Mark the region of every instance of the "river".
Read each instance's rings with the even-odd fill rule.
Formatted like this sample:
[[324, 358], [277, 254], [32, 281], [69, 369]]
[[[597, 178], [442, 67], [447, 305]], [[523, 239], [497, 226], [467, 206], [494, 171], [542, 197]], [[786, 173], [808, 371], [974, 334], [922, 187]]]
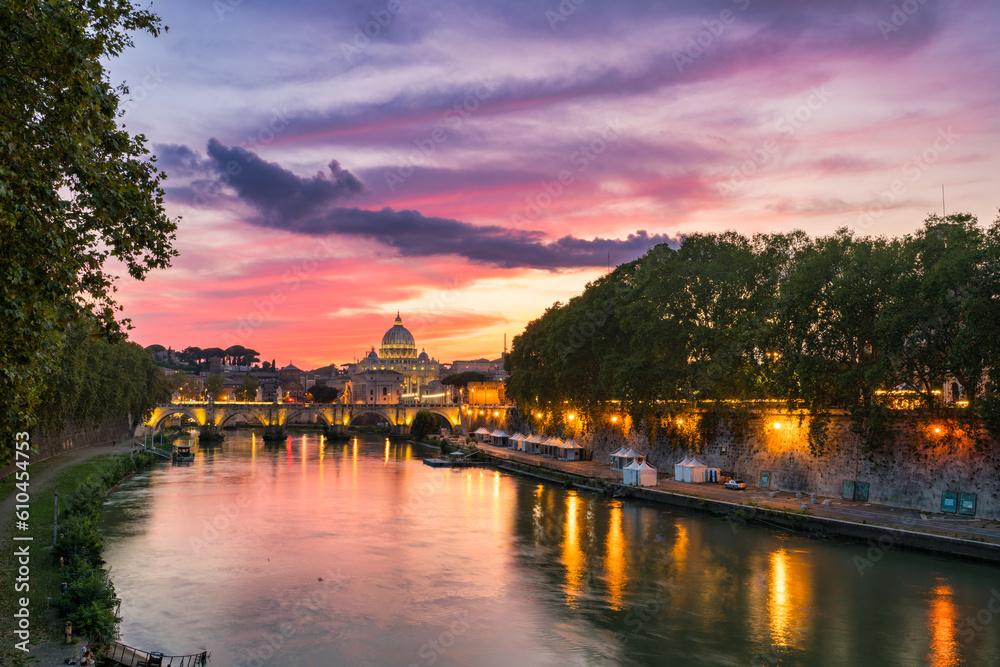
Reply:
[[585, 493], [485, 469], [433, 469], [420, 462], [437, 451], [369, 435], [347, 442], [328, 442], [316, 433], [298, 434], [277, 445], [266, 445], [248, 429], [229, 433], [220, 447], [195, 447], [196, 461], [185, 465], [163, 464], [134, 478], [111, 497], [105, 514], [106, 556], [121, 604], [123, 642], [175, 655], [209, 649], [213, 666], [448, 665], [523, 667], [538, 665], [998, 665], [1000, 656], [1000, 578], [994, 567], [846, 542], [812, 540], [785, 532]]

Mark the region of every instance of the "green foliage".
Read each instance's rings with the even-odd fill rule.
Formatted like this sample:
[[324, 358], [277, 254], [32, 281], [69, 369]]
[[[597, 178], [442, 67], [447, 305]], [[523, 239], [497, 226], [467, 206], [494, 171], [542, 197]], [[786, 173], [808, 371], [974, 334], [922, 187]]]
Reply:
[[474, 382], [484, 382], [488, 379], [484, 373], [477, 371], [466, 371], [449, 375], [441, 380], [441, 384], [455, 386], [464, 386]]
[[110, 85], [104, 63], [132, 45], [132, 32], [159, 34], [161, 27], [157, 16], [128, 2], [8, 0], [0, 4], [0, 239], [0, 393], [5, 399], [0, 405], [0, 465], [10, 456], [14, 432], [33, 428], [41, 411], [39, 407], [50, 377], [58, 372], [68, 323], [86, 321], [87, 329], [119, 341], [123, 330], [111, 267], [120, 266], [133, 279], [142, 280], [149, 270], [167, 266], [175, 252], [171, 248], [176, 224], [164, 215], [160, 174], [148, 152], [143, 135], [132, 136], [118, 124], [119, 104], [129, 89]]
[[[929, 217], [920, 231], [902, 238], [858, 237], [846, 229], [814, 240], [801, 232], [745, 237], [734, 232], [690, 235], [675, 249], [663, 244], [588, 285], [583, 294], [553, 306], [516, 336], [507, 359], [507, 393], [530, 422], [543, 415], [548, 427], [564, 423], [567, 401], [585, 422], [607, 423], [609, 414], [626, 412], [637, 425], [645, 422], [650, 438], [662, 427], [668, 440], [705, 438], [725, 422], [728, 429], [745, 425], [747, 408], [763, 398], [809, 411], [809, 443], [814, 455], [824, 454], [831, 409], [847, 410], [867, 452], [880, 448], [894, 434], [889, 393], [899, 387], [912, 388], [910, 396], [932, 407], [946, 378], [956, 378], [973, 405], [995, 394], [1000, 377], [1000, 219], [986, 230], [969, 214]], [[694, 409], [704, 414], [700, 434], [681, 433], [673, 417]], [[991, 401], [980, 414], [993, 414]]]
[[332, 403], [338, 399], [340, 391], [336, 388], [323, 385], [315, 385], [305, 392], [310, 395], [313, 401], [319, 403]]
[[259, 383], [256, 377], [248, 375], [243, 378], [241, 387], [234, 391], [234, 396], [237, 400], [248, 401], [252, 401], [256, 400]]
[[150, 356], [137, 344], [125, 342], [110, 342], [107, 338], [92, 336], [89, 329], [82, 325], [71, 325], [64, 336], [65, 344], [60, 353], [57, 365], [47, 378], [45, 391], [40, 395], [39, 424], [54, 430], [59, 429], [70, 418], [83, 422], [99, 422], [109, 418], [131, 417], [133, 424], [142, 422], [157, 404], [170, 400], [170, 386], [162, 371], [154, 364]]
[[117, 626], [121, 619], [113, 613], [117, 606], [114, 588], [103, 569], [93, 566], [84, 560], [72, 560], [67, 572], [68, 587], [64, 596], [58, 601], [57, 606], [67, 619], [73, 623], [74, 632], [88, 637], [109, 639], [117, 637]]
[[212, 374], [206, 379], [205, 386], [205, 390], [208, 395], [216, 399], [220, 399], [224, 394], [224, 384], [225, 380], [223, 376], [219, 374]]
[[436, 415], [429, 411], [425, 410], [421, 410], [416, 413], [410, 426], [410, 436], [414, 439], [419, 440], [438, 430], [438, 421]]

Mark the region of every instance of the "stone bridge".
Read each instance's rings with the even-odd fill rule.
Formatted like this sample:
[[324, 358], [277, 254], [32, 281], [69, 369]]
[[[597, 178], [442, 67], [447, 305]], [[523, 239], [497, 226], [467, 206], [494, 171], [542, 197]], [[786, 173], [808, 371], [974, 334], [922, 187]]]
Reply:
[[180, 415], [189, 417], [200, 426], [202, 437], [208, 439], [220, 437], [222, 428], [238, 417], [252, 425], [265, 427], [265, 435], [282, 436], [286, 424], [319, 422], [336, 432], [344, 431], [363, 415], [373, 415], [390, 424], [393, 433], [408, 434], [409, 426], [418, 411], [427, 410], [441, 417], [454, 433], [464, 433], [463, 418], [476, 413], [492, 412], [495, 418], [505, 417], [510, 406], [473, 406], [437, 404], [323, 404], [256, 402], [178, 402], [158, 405], [145, 424], [155, 430], [169, 417]]

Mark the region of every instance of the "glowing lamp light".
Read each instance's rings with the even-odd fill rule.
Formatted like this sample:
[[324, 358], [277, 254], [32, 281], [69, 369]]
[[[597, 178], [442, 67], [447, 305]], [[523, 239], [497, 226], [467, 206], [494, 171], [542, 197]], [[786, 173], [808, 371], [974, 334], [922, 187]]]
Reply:
[[537, 413], [537, 418], [542, 418], [542, 413]]
[[940, 433], [941, 429], [939, 427], [935, 427], [934, 430], [935, 433]]
[[773, 426], [774, 429], [781, 429], [782, 427], [782, 425], [778, 422], [774, 422], [772, 426]]
[[494, 416], [499, 416], [499, 412], [497, 411], [495, 411], [494, 414]]
[[684, 423], [683, 419], [678, 419], [677, 422], [680, 426], [681, 425]]
[[615, 416], [611, 418], [612, 423], [613, 423], [617, 422], [618, 418]]
[[569, 420], [573, 420], [575, 417], [574, 413], [567, 416]]

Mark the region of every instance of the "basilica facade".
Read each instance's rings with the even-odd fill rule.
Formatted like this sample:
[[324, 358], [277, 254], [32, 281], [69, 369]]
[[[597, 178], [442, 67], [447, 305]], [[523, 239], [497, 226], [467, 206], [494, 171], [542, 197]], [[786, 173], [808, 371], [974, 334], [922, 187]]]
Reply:
[[398, 312], [394, 324], [384, 335], [378, 353], [373, 347], [363, 359], [350, 366], [351, 385], [349, 402], [390, 404], [420, 400], [434, 399], [443, 402], [450, 388], [440, 386], [441, 365], [437, 360], [430, 358], [426, 351], [417, 352], [415, 341], [410, 331], [405, 328]]

